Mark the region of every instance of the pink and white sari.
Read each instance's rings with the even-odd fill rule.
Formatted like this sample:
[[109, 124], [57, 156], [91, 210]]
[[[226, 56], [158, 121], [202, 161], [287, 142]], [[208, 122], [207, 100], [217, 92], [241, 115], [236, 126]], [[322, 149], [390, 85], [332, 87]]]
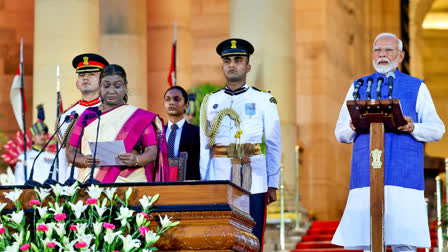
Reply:
[[[101, 115], [98, 142], [106, 141], [123, 140], [127, 154], [133, 151], [143, 152], [144, 148], [153, 145], [157, 145], [158, 149], [158, 154], [156, 160], [144, 167], [106, 166], [99, 167], [95, 169], [94, 178], [102, 182], [106, 183], [125, 182], [123, 183], [139, 182], [169, 181], [170, 177], [167, 154], [167, 149], [163, 121], [156, 114], [128, 105], [123, 105], [105, 112]], [[95, 142], [98, 123], [96, 112], [98, 108], [88, 108], [79, 118], [72, 133], [69, 144], [75, 147], [78, 143], [80, 137], [82, 137], [80, 147], [82, 155], [92, 155], [89, 146], [88, 142]], [[88, 179], [92, 168], [88, 168], [79, 168], [78, 180], [82, 182]], [[82, 129], [83, 120], [86, 120], [86, 126], [84, 130], [83, 136], [80, 136]]]

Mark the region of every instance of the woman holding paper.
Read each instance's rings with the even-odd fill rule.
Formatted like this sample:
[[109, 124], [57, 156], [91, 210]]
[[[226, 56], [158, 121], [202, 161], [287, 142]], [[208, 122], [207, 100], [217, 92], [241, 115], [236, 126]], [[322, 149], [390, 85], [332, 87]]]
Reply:
[[[76, 156], [75, 165], [79, 167], [78, 178], [82, 183], [89, 178], [93, 161], [92, 153], [94, 149], [97, 136], [98, 134], [98, 143], [113, 141], [123, 141], [126, 152], [115, 156], [111, 155], [109, 160], [104, 160], [106, 164], [116, 163], [112, 166], [101, 166], [101, 161], [96, 157], [96, 164], [100, 165], [94, 172], [94, 178], [102, 183], [127, 182], [142, 182], [169, 181], [169, 173], [166, 142], [162, 120], [155, 114], [127, 104], [127, 82], [125, 70], [121, 66], [112, 64], [104, 69], [100, 77], [100, 94], [103, 103], [98, 107], [87, 109], [79, 118], [72, 133], [67, 152], [67, 160], [73, 160], [78, 142], [81, 150]], [[84, 132], [82, 133], [84, 124]]]

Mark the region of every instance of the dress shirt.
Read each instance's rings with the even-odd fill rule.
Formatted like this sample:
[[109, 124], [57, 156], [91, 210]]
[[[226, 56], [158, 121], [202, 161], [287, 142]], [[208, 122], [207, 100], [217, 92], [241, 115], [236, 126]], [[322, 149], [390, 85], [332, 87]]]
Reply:
[[[178, 127], [178, 128], [176, 131], [176, 136], [174, 144], [174, 156], [177, 157], [179, 153], [179, 149], [181, 136], [182, 131], [184, 123], [185, 123], [185, 119], [182, 119], [176, 123]], [[166, 140], [168, 143], [168, 139], [171, 132], [171, 126], [174, 124], [170, 121], [168, 121], [167, 130], [165, 136], [166, 134]]]

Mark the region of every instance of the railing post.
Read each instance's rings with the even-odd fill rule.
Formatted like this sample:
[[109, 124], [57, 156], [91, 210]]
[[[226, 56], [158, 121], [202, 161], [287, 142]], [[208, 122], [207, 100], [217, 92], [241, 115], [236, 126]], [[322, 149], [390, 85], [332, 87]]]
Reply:
[[284, 251], [285, 249], [285, 226], [284, 207], [284, 171], [283, 162], [281, 163], [280, 176], [280, 212], [281, 210], [280, 217], [280, 243], [281, 251]]
[[299, 156], [300, 147], [297, 144], [295, 147], [295, 154], [296, 158], [295, 167], [295, 182], [296, 180], [295, 187], [295, 202], [296, 220], [295, 231], [299, 231], [300, 226], [301, 214], [299, 210], [299, 159], [300, 161]]
[[436, 192], [437, 212], [437, 226], [438, 224], [437, 231], [437, 242], [439, 251], [442, 251], [443, 245], [443, 240], [441, 222], [441, 192], [440, 177], [438, 176], [434, 179], [436, 179]]

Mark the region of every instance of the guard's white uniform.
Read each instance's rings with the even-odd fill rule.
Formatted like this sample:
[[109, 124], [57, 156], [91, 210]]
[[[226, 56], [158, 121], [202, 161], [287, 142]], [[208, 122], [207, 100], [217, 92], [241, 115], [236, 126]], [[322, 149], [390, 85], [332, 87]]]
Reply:
[[[101, 105], [101, 101], [98, 97], [97, 99], [93, 100], [88, 103], [84, 101], [79, 101], [69, 109], [64, 112], [60, 117], [58, 125], [62, 125], [61, 124], [67, 115], [72, 116], [77, 113], [79, 117], [88, 107], [95, 107]], [[59, 182], [64, 183], [70, 176], [70, 170], [71, 166], [68, 161], [66, 157], [66, 151], [64, 147], [60, 152], [58, 156], [59, 160]], [[62, 126], [58, 134], [60, 139], [63, 140], [65, 135], [65, 133], [73, 119], [72, 118]], [[78, 168], [75, 168], [74, 178], [77, 179]], [[69, 140], [69, 136], [66, 141], [68, 144]]]
[[[50, 152], [44, 151], [40, 155], [37, 159], [34, 168], [33, 180], [38, 182], [42, 184], [48, 177], [50, 171], [51, 165], [55, 157], [55, 154]], [[24, 167], [24, 156], [22, 152], [18, 158], [15, 169], [15, 184], [20, 185], [25, 184], [25, 179], [23, 165]], [[33, 148], [32, 150], [27, 151], [27, 178], [29, 178], [33, 163], [35, 159], [39, 152], [39, 151]], [[55, 176], [53, 173], [53, 179]]]
[[[263, 154], [251, 156], [252, 177], [251, 194], [267, 192], [268, 187], [278, 188], [281, 162], [281, 137], [280, 122], [275, 99], [271, 94], [259, 91], [249, 87], [246, 84], [242, 87], [248, 90], [237, 95], [231, 95], [226, 93], [224, 89], [214, 93], [209, 96], [206, 109], [208, 128], [220, 110], [231, 107], [238, 113], [241, 118], [241, 127], [242, 133], [240, 137], [241, 144], [245, 143], [256, 144], [262, 143], [262, 138], [264, 134], [266, 146], [266, 158]], [[209, 139], [201, 127], [200, 134], [200, 142], [201, 146], [200, 155], [200, 166], [201, 180], [231, 180], [231, 159], [226, 157], [213, 157], [213, 150], [209, 146]], [[215, 145], [228, 145], [236, 142], [235, 135], [238, 131], [233, 120], [229, 116], [225, 116], [223, 119], [215, 140]], [[201, 113], [201, 117], [205, 116]]]

